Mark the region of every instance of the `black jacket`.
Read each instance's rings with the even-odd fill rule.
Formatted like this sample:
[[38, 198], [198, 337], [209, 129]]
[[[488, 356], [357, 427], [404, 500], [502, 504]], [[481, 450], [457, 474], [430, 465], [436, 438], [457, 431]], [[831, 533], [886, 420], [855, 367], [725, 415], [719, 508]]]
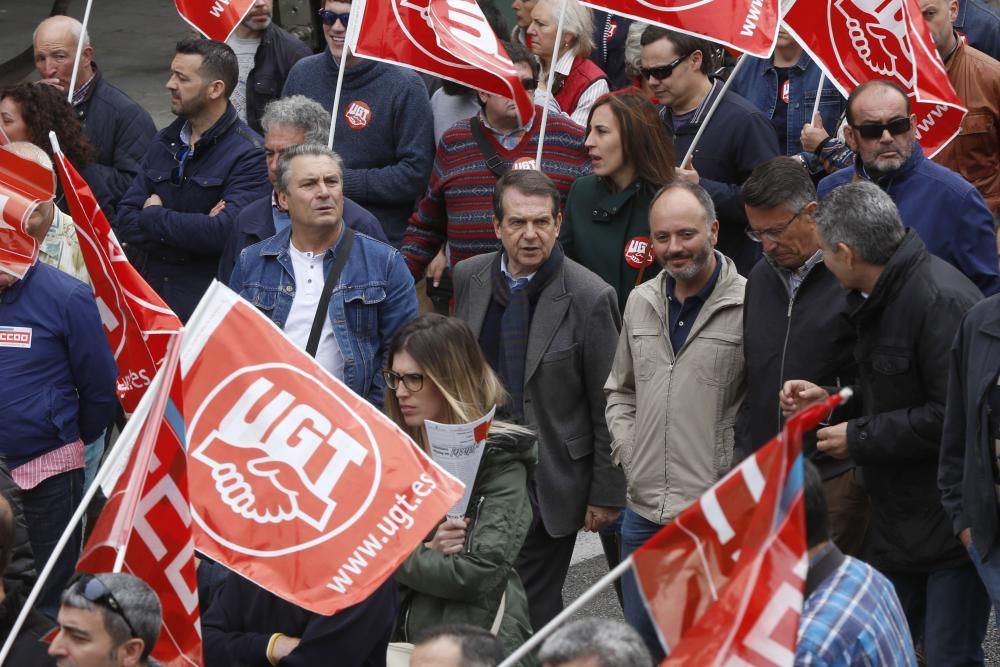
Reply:
[[979, 303], [967, 313], [952, 349], [947, 401], [938, 478], [943, 504], [952, 521], [952, 530], [956, 536], [965, 528], [971, 528], [977, 552], [984, 558], [991, 554], [996, 542], [998, 521], [996, 483], [993, 470], [996, 453], [989, 427], [991, 412], [988, 396], [1000, 372], [1000, 294]]
[[246, 112], [247, 124], [255, 131], [263, 135], [261, 120], [266, 104], [280, 96], [288, 73], [294, 64], [311, 53], [307, 45], [301, 40], [272, 22], [264, 31], [254, 58], [254, 66], [247, 78], [246, 103]]
[[[54, 627], [53, 621], [34, 608], [29, 613], [4, 663], [6, 665], [18, 666], [45, 667], [56, 665], [56, 661], [47, 654], [48, 645], [42, 640]], [[17, 617], [21, 611], [30, 591], [30, 587], [19, 581], [4, 578], [5, 599], [0, 603], [0, 643], [6, 641]]]
[[[804, 379], [828, 387], [853, 385], [857, 371], [853, 355], [856, 338], [854, 327], [848, 316], [847, 292], [822, 262], [815, 264], [803, 280], [793, 300], [777, 268], [766, 258], [758, 262], [748, 278], [745, 295], [743, 325], [743, 347], [746, 367], [747, 393], [736, 420], [735, 439], [736, 458], [741, 459], [751, 454], [777, 435], [783, 424], [778, 399], [779, 392], [785, 380]], [[802, 444], [806, 453], [819, 469], [825, 480], [848, 470], [853, 465], [851, 461], [824, 456], [815, 451], [816, 435], [810, 431]], [[839, 422], [834, 415], [830, 423]]]
[[17, 581], [29, 587], [34, 584], [37, 574], [35, 568], [35, 560], [29, 539], [27, 523], [23, 511], [23, 505], [21, 499], [21, 490], [11, 476], [6, 464], [0, 461], [0, 492], [11, 507], [14, 515], [15, 523], [15, 542], [11, 555], [11, 559], [5, 571], [0, 573], [7, 580]]
[[929, 253], [915, 231], [908, 227], [905, 238], [888, 263], [867, 300], [856, 290], [847, 296], [858, 335], [855, 357], [859, 367], [858, 395], [853, 402], [863, 415], [848, 421], [847, 436], [850, 456], [860, 468], [871, 500], [871, 520], [866, 559], [883, 572], [925, 573], [968, 563], [966, 552], [955, 536], [942, 504], [937, 477], [947, 386], [949, 352], [963, 316], [981, 297], [980, 291], [954, 267]]

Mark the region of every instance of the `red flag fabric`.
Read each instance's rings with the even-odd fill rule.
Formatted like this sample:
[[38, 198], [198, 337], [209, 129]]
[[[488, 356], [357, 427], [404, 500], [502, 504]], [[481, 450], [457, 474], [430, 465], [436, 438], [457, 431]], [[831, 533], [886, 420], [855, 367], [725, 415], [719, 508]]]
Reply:
[[741, 464], [632, 555], [634, 572], [652, 618], [670, 655], [663, 665], [789, 666], [793, 664], [798, 623], [803, 600], [802, 591], [807, 570], [804, 510], [802, 499], [802, 433], [814, 427], [849, 394], [836, 396], [789, 419], [783, 432]]
[[83, 551], [76, 569], [94, 573], [115, 571], [119, 551], [125, 549], [122, 570], [141, 578], [157, 592], [163, 609], [163, 623], [159, 639], [151, 655], [169, 667], [202, 666], [202, 648], [196, 575], [187, 479], [179, 358], [179, 341], [175, 340], [153, 385], [116, 444], [121, 450], [116, 461], [126, 461], [126, 469], [105, 485], [108, 500]]
[[916, 120], [915, 137], [929, 156], [935, 155], [958, 133], [966, 111], [952, 86], [923, 19], [916, 0], [813, 0], [796, 2], [784, 17], [786, 28], [821, 67], [829, 78], [846, 97], [857, 85], [873, 79], [887, 79], [897, 83], [907, 90]]
[[51, 170], [5, 150], [0, 150], [0, 271], [21, 279], [36, 260], [38, 255], [38, 242], [26, 233], [26, 225], [31, 214], [40, 202], [53, 199], [54, 193], [54, 176]]
[[675, 31], [706, 38], [737, 50], [761, 57], [769, 57], [776, 43], [780, 16], [778, 0], [581, 0], [586, 4], [597, 9], [608, 11], [644, 22], [658, 24]]
[[526, 123], [534, 113], [532, 98], [524, 88], [508, 54], [490, 27], [479, 5], [473, 0], [356, 0], [352, 4], [347, 40], [354, 54], [371, 59], [391, 62], [452, 80], [475, 89], [497, 94], [515, 101], [520, 119]]
[[70, 214], [73, 218], [84, 259], [92, 284], [105, 332], [115, 357], [118, 369], [118, 395], [126, 414], [131, 414], [151, 382], [165, 355], [170, 336], [180, 330], [181, 322], [127, 260], [92, 192], [86, 182], [61, 152], [56, 152], [56, 162]]
[[363, 600], [394, 571], [463, 494], [463, 485], [438, 467], [382, 413], [329, 374], [254, 307], [217, 281], [209, 288], [187, 326], [182, 361], [189, 448], [188, 469], [191, 486], [200, 490], [192, 499], [196, 549], [283, 598], [316, 613], [329, 615]]
[[254, 0], [175, 0], [175, 5], [182, 18], [193, 27], [210, 39], [225, 42], [254, 4]]

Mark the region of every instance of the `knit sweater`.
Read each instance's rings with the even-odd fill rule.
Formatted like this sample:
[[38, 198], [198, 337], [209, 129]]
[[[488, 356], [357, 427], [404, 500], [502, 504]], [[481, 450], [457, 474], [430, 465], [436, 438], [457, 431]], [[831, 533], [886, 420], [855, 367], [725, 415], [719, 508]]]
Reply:
[[[460, 121], [445, 133], [439, 145], [427, 191], [409, 222], [401, 250], [415, 279], [422, 277], [429, 263], [447, 240], [451, 265], [470, 257], [498, 250], [501, 246], [493, 227], [492, 199], [497, 176], [486, 166], [484, 157], [470, 130], [470, 118]], [[560, 192], [563, 206], [574, 179], [590, 173], [590, 163], [584, 144], [584, 130], [565, 117], [548, 116], [541, 169], [553, 181]], [[517, 145], [509, 150], [504, 148], [487, 129], [483, 131], [505, 167], [509, 169], [515, 161], [534, 161], [538, 144], [537, 122], [533, 124]], [[536, 119], [541, 117], [541, 109], [536, 107]]]
[[[344, 160], [344, 194], [374, 214], [382, 224], [391, 243], [398, 247], [414, 203], [426, 187], [434, 152], [432, 113], [424, 83], [415, 72], [395, 65], [366, 60], [349, 67], [345, 73], [337, 114], [334, 149]], [[328, 110], [332, 108], [339, 68], [339, 63], [326, 51], [300, 60], [290, 71], [281, 96], [301, 94], [315, 100]]]

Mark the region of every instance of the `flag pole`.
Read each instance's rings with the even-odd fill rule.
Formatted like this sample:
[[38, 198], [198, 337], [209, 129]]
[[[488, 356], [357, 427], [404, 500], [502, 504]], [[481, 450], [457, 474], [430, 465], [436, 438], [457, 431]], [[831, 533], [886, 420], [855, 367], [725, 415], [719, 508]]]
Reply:
[[[356, 33], [349, 27], [345, 35], [345, 41], [340, 58], [339, 66], [334, 98], [331, 113], [331, 121], [329, 130], [328, 149], [333, 150], [337, 118], [348, 54], [348, 50], [352, 48], [352, 44], [356, 43], [356, 39], [351, 39]], [[357, 1], [352, 3], [349, 21], [352, 26], [356, 26], [363, 14], [365, 2]]]
[[701, 123], [683, 160], [679, 165], [683, 168], [688, 168], [700, 139], [710, 122], [714, 114], [732, 83], [736, 75], [749, 57], [744, 53], [739, 59], [727, 80], [725, 81], [719, 94], [713, 102], [704, 119]]
[[541, 629], [534, 633], [529, 639], [502, 662], [498, 667], [513, 667], [545, 639], [557, 629], [560, 625], [602, 591], [607, 586], [620, 577], [632, 566], [632, 557], [629, 556], [602, 577]]
[[559, 48], [563, 31], [566, 8], [568, 0], [561, 0], [560, 11], [552, 58], [547, 76], [547, 84], [544, 101], [543, 112], [539, 132], [538, 144], [535, 163], [537, 171], [541, 171], [544, 142], [547, 120], [549, 113], [549, 103], [552, 96], [552, 91], [556, 66], [559, 55]]
[[816, 115], [819, 111], [822, 93], [826, 79], [825, 75], [821, 70], [818, 86], [816, 92], [815, 100], [809, 122], [812, 123]]
[[[78, 76], [80, 61], [84, 44], [84, 37], [87, 33], [87, 28], [91, 11], [93, 0], [87, 0], [86, 6], [82, 23], [82, 28], [78, 40], [75, 57], [69, 88], [67, 92], [67, 101], [72, 104], [75, 87]], [[1, 665], [3, 660], [0, 660]]]

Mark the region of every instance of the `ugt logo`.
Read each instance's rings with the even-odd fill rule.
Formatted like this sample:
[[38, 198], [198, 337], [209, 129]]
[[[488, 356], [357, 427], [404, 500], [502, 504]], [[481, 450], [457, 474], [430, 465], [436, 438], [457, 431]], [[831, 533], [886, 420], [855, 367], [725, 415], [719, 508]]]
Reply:
[[[863, 64], [879, 77], [894, 79], [906, 88], [912, 88], [914, 72], [913, 57], [908, 28], [908, 16], [904, 0], [834, 0], [832, 6], [837, 10], [830, 12], [831, 43], [838, 49], [848, 48], [842, 45], [849, 44]], [[872, 77], [859, 75], [850, 67], [845, 65], [844, 59], [838, 51], [837, 58], [858, 84]], [[855, 60], [849, 56], [847, 60]]]
[[347, 527], [367, 507], [377, 487], [380, 468], [379, 454], [367, 426], [343, 401], [318, 380], [290, 365], [276, 363], [242, 369], [224, 380], [205, 400], [192, 421], [193, 463], [208, 466], [218, 499], [232, 514], [255, 524], [284, 524], [298, 528], [298, 543], [303, 538], [329, 537]]

